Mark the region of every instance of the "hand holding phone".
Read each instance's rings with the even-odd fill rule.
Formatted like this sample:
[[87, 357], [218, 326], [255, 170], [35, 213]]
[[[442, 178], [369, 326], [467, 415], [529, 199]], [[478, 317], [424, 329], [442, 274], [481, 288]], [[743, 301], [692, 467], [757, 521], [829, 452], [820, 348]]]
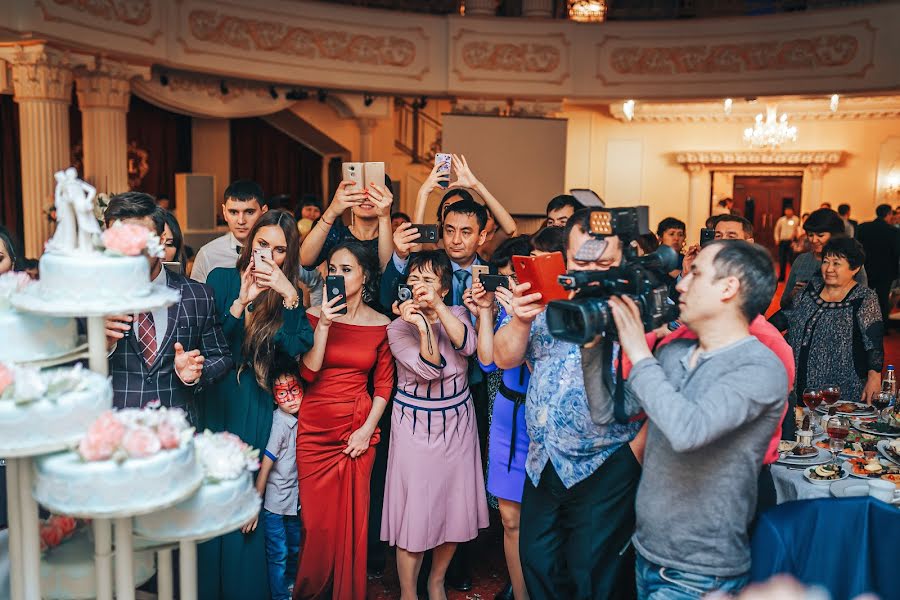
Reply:
[[489, 274], [490, 269], [488, 265], [472, 265], [471, 270], [472, 275], [473, 279], [473, 284], [476, 282], [480, 282], [483, 275]]
[[452, 163], [452, 155], [447, 153], [437, 153], [435, 156], [435, 163], [437, 176], [447, 178], [443, 180], [438, 179], [438, 183], [441, 187], [446, 188], [449, 186], [449, 178], [451, 173]]
[[419, 237], [415, 241], [420, 244], [425, 243], [437, 243], [438, 239], [438, 230], [437, 225], [413, 224], [412, 228], [419, 232]]
[[[344, 181], [349, 181], [354, 182], [352, 186], [348, 187], [347, 191], [352, 192], [365, 192], [364, 177], [364, 163], [360, 162], [346, 162], [342, 164], [342, 177]], [[384, 184], [383, 176], [380, 184]]]
[[561, 252], [555, 252], [539, 256], [512, 256], [513, 264], [518, 284], [531, 283], [531, 287], [526, 294], [541, 293], [540, 303], [545, 305], [554, 300], [569, 299], [569, 291], [562, 287], [558, 280], [558, 276], [566, 274], [565, 263]]
[[253, 270], [262, 273], [272, 273], [272, 266], [263, 261], [265, 259], [272, 263], [272, 252], [271, 248], [266, 248], [258, 247], [253, 249]]
[[703, 247], [707, 245], [711, 242], [715, 240], [715, 229], [707, 228], [702, 228], [700, 235], [700, 247]]
[[347, 314], [346, 302], [347, 302], [344, 277], [341, 275], [328, 275], [325, 282], [326, 290], [326, 297], [329, 302], [339, 296], [342, 298], [335, 304], [338, 305], [344, 304], [345, 306], [336, 312], [336, 314]]
[[499, 287], [503, 287], [507, 289], [511, 289], [509, 281], [509, 277], [504, 275], [485, 274], [480, 277], [480, 280], [486, 292], [495, 292]]

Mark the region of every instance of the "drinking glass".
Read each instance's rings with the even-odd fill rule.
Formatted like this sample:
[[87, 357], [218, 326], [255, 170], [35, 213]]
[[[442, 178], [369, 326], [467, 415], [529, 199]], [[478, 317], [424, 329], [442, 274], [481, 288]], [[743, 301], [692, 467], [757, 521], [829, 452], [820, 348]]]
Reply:
[[831, 406], [840, 400], [841, 394], [841, 388], [837, 385], [829, 384], [821, 388], [822, 399], [826, 405]]
[[845, 439], [849, 436], [850, 424], [849, 419], [838, 416], [833, 416], [826, 422], [826, 432], [829, 437], [829, 449], [832, 455], [832, 464], [837, 465], [837, 455], [844, 451]]
[[822, 391], [818, 388], [813, 387], [809, 387], [804, 390], [802, 396], [802, 402], [806, 407], [806, 412], [812, 421], [812, 411], [822, 403], [823, 399]]
[[878, 415], [877, 422], [884, 422], [884, 413], [892, 404], [895, 400], [893, 395], [889, 392], [882, 391], [877, 393], [872, 396], [872, 404], [878, 411]]

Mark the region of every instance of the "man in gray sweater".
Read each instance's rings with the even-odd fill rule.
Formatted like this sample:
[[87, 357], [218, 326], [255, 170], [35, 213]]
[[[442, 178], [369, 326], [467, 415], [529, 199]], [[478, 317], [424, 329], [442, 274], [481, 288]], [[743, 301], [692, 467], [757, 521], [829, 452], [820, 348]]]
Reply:
[[629, 298], [612, 298], [610, 302], [621, 346], [634, 365], [627, 382], [650, 419], [642, 475], [636, 499], [636, 530], [633, 540], [638, 553], [637, 580], [639, 598], [699, 598], [713, 590], [736, 592], [746, 584], [751, 563], [748, 528], [755, 511], [758, 472], [788, 395], [788, 381], [784, 366], [774, 354], [749, 333], [749, 323], [769, 305], [776, 286], [773, 262], [764, 248], [741, 240], [712, 243], [702, 250], [679, 285], [681, 320], [698, 335], [699, 340], [676, 340], [663, 347], [655, 359], [647, 345], [638, 307]]

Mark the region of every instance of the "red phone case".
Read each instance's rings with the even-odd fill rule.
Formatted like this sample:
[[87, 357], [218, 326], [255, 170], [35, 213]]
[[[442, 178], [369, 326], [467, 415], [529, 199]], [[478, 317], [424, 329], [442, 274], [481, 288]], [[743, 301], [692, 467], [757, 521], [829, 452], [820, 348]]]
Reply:
[[554, 300], [569, 299], [569, 292], [558, 281], [558, 276], [566, 273], [565, 262], [560, 251], [535, 257], [529, 256], [512, 256], [513, 264], [518, 283], [531, 282], [531, 288], [526, 294], [538, 292], [542, 294], [541, 304], [546, 304]]

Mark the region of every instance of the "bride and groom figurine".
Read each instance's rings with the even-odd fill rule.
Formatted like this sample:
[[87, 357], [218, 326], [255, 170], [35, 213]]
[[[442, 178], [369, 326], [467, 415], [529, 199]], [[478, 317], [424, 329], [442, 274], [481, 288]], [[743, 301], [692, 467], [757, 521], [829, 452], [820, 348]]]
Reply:
[[94, 200], [97, 192], [93, 186], [77, 178], [77, 170], [71, 167], [63, 171], [56, 172], [55, 202], [57, 226], [54, 234], [47, 245], [48, 250], [64, 253], [79, 252], [93, 252], [95, 248], [94, 236], [102, 233], [94, 212]]

